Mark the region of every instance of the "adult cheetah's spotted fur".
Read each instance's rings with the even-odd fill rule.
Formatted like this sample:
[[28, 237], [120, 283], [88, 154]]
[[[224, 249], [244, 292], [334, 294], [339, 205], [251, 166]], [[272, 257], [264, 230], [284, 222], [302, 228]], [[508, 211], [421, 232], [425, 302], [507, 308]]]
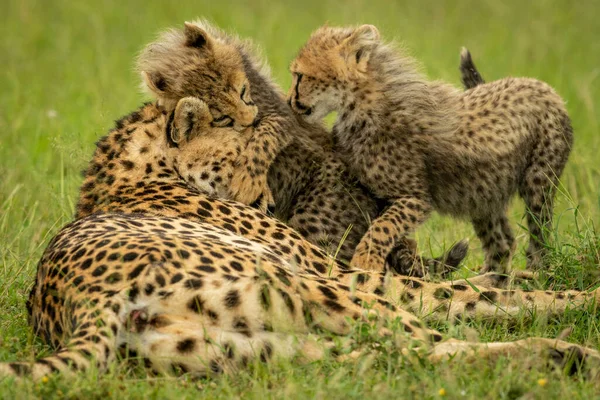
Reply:
[[[533, 338], [515, 342], [494, 344], [442, 341], [441, 334], [425, 327], [415, 314], [422, 313], [439, 320], [479, 315], [495, 320], [521, 315], [523, 309], [535, 308], [537, 312], [556, 313], [595, 300], [595, 293], [504, 290], [459, 282], [435, 284], [418, 279], [345, 268], [284, 224], [244, 204], [207, 196], [180, 177], [174, 167], [182, 150], [170, 143], [168, 124], [171, 114], [157, 104], [148, 104], [118, 122], [116, 128], [99, 141], [82, 186], [77, 212], [80, 218], [64, 227], [48, 246], [39, 263], [37, 277], [28, 302], [30, 321], [36, 333], [57, 348], [56, 353], [33, 362], [0, 363], [0, 375], [41, 377], [56, 371], [67, 372], [87, 369], [92, 364], [104, 370], [122, 346], [136, 352], [147, 366], [160, 372], [187, 372], [203, 375], [234, 371], [253, 359], [300, 356], [310, 360], [323, 357], [332, 343], [320, 340], [318, 332], [324, 330], [341, 336], [350, 332], [352, 320], [379, 323], [380, 334], [390, 334], [385, 323], [399, 318], [407, 339], [419, 342], [433, 361], [459, 352], [479, 358], [500, 354], [521, 356], [526, 348], [564, 363], [576, 356], [578, 362], [599, 362], [600, 355], [594, 350], [556, 340]], [[471, 283], [489, 284], [488, 276], [474, 278]], [[437, 344], [427, 350], [430, 340]]]

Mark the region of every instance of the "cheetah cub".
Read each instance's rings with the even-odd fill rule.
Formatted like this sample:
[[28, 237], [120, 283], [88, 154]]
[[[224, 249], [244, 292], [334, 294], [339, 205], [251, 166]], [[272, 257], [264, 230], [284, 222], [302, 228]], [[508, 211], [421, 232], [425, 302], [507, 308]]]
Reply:
[[[235, 163], [229, 183], [228, 198], [247, 204], [253, 204], [261, 199], [267, 186], [267, 174], [270, 166], [281, 149], [287, 146], [291, 140], [285, 120], [271, 115], [261, 115], [251, 95], [252, 87], [243, 67], [247, 62], [234, 45], [223, 40], [219, 40], [207, 30], [211, 27], [201, 22], [186, 22], [183, 29], [174, 29], [166, 31], [154, 42], [145, 47], [137, 58], [137, 67], [143, 79], [143, 87], [149, 91], [167, 111], [172, 111], [181, 99], [188, 97], [194, 97], [204, 101], [212, 117], [210, 125], [215, 128], [229, 128], [240, 132], [247, 140]], [[215, 135], [214, 140], [217, 145], [219, 140]]]
[[[179, 147], [179, 152], [175, 160], [174, 165], [178, 172], [189, 184], [202, 192], [215, 197], [230, 199], [235, 198], [230, 191], [230, 184], [235, 171], [238, 158], [253, 134], [253, 130], [246, 130], [240, 133], [231, 128], [210, 127], [214, 120], [206, 103], [196, 97], [185, 97], [178, 102], [167, 129], [167, 138]], [[273, 198], [266, 181], [262, 189], [262, 193], [255, 201], [255, 206], [264, 211], [273, 203]]]
[[357, 247], [352, 261], [353, 265], [371, 269], [380, 268], [390, 250], [399, 240], [425, 221], [433, 210], [471, 220], [485, 251], [484, 271], [508, 272], [514, 248], [514, 239], [506, 214], [508, 201], [517, 191], [526, 203], [530, 242], [527, 252], [529, 269], [540, 266], [545, 248], [545, 237], [551, 225], [555, 189], [570, 152], [573, 140], [571, 124], [562, 99], [547, 83], [527, 78], [508, 78], [480, 84], [464, 92], [446, 83], [429, 81], [419, 72], [416, 62], [402, 50], [381, 40], [377, 29], [369, 24], [355, 28], [323, 27], [314, 32], [291, 65], [293, 80], [288, 96], [293, 110], [311, 120], [319, 120], [332, 111], [338, 111], [338, 118], [333, 128], [336, 149], [344, 158], [350, 170], [378, 196], [390, 200], [390, 207], [374, 222]]

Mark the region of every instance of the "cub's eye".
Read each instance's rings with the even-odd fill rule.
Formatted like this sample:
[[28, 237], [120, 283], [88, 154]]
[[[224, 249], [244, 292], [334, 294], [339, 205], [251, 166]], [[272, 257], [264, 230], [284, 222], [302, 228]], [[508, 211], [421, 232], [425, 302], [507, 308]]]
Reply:
[[241, 90], [240, 95], [241, 98], [244, 99], [244, 95], [246, 94], [247, 89], [247, 85], [244, 84]]
[[220, 117], [212, 120], [212, 126], [219, 127], [233, 127], [234, 123], [234, 120], [230, 117], [226, 115]]

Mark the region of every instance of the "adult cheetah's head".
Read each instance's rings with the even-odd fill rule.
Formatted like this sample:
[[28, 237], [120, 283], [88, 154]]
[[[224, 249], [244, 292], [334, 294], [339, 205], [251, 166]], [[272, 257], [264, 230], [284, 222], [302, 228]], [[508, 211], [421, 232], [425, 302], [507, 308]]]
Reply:
[[371, 25], [363, 25], [357, 28], [322, 27], [313, 33], [291, 64], [290, 69], [293, 76], [293, 82], [288, 94], [288, 102], [294, 111], [305, 116], [310, 120], [320, 120], [330, 112], [338, 110], [345, 100], [345, 92], [352, 89], [355, 85], [368, 78], [369, 61], [373, 51], [379, 43], [380, 37], [377, 28]]
[[245, 72], [242, 58], [233, 46], [218, 39], [201, 27], [201, 23], [186, 23], [183, 30], [170, 30], [161, 35], [157, 41], [147, 46], [140, 54], [137, 60], [137, 67], [141, 74], [145, 85], [159, 100], [163, 106], [169, 110], [174, 109], [178, 101], [184, 97], [193, 96], [206, 101], [213, 117], [211, 124], [216, 127], [232, 127], [238, 131], [252, 125], [257, 115], [257, 108], [251, 98], [251, 88]]
[[233, 165], [231, 161], [235, 159], [240, 152], [245, 136], [231, 128], [211, 126], [213, 119], [208, 106], [204, 101], [194, 97], [185, 97], [178, 102], [171, 118], [167, 131], [170, 140], [177, 145], [177, 149], [172, 150], [175, 168], [187, 184], [204, 193], [220, 197], [227, 197], [230, 180], [233, 174]]

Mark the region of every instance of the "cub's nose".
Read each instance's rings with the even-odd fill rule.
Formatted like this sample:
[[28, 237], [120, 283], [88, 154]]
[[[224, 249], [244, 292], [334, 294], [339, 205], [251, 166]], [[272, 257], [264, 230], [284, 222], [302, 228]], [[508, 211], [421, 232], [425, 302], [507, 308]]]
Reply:
[[312, 111], [312, 108], [295, 99], [289, 98], [288, 103], [290, 106], [296, 113], [306, 115], [310, 115]]

